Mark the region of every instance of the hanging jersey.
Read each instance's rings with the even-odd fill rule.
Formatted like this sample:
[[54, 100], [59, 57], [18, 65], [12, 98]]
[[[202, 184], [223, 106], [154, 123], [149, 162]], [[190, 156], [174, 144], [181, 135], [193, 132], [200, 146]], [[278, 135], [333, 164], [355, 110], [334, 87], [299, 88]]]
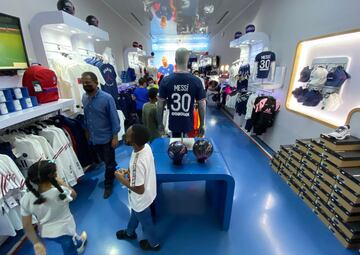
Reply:
[[193, 114], [194, 104], [195, 100], [200, 101], [206, 99], [206, 94], [200, 79], [197, 77], [189, 73], [176, 73], [164, 78], [160, 86], [160, 90], [159, 94], [160, 100], [167, 100], [170, 112], [169, 119], [169, 129], [173, 132], [186, 133], [193, 130]]
[[265, 51], [260, 53], [256, 56], [255, 61], [256, 62], [258, 63], [257, 72], [257, 78], [261, 79], [265, 79], [268, 78], [271, 67], [271, 65], [275, 60], [276, 62], [276, 56], [274, 52], [269, 51]]
[[68, 152], [68, 145], [64, 143], [60, 137], [59, 136], [57, 132], [48, 127], [49, 128], [43, 129], [40, 133], [40, 135], [46, 138], [52, 147], [55, 152], [54, 160], [63, 162], [64, 166], [66, 166], [65, 170], [62, 174], [57, 168], [60, 179], [61, 178], [67, 183], [72, 186], [73, 186], [77, 183], [76, 178], [74, 171], [75, 171], [76, 167], [71, 159], [71, 157]]
[[118, 110], [119, 109], [120, 109], [119, 99], [119, 95], [117, 85], [116, 79], [117, 77], [116, 72], [114, 68], [111, 64], [103, 64], [99, 66], [99, 69], [103, 78], [105, 82], [105, 84], [101, 85], [101, 89], [106, 92], [110, 94], [114, 99]]
[[0, 199], [1, 199], [6, 196], [7, 193], [12, 190], [19, 189], [23, 189], [25, 184], [25, 178], [16, 165], [11, 159], [11, 158], [5, 155], [0, 155], [0, 180], [1, 184], [0, 191]]
[[17, 160], [17, 162], [22, 172], [26, 177], [27, 175], [27, 171], [30, 166], [35, 163], [45, 158], [45, 156], [39, 145], [34, 145], [31, 141], [24, 139], [19, 138], [15, 138], [13, 142], [11, 142], [11, 143], [16, 150], [16, 151], [19, 156]]
[[58, 135], [63, 145], [66, 150], [68, 156], [68, 160], [71, 161], [71, 162], [73, 166], [73, 172], [76, 178], [78, 178], [84, 175], [84, 173], [81, 165], [71, 145], [69, 140], [66, 136], [63, 130], [59, 128], [55, 127], [48, 127], [51, 129], [55, 131]]

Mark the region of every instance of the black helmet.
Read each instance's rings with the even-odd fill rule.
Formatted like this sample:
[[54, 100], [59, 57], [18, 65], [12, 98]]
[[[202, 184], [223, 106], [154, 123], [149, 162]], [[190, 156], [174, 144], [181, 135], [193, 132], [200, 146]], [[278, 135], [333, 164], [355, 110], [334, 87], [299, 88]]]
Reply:
[[59, 0], [57, 3], [57, 8], [59, 11], [63, 11], [68, 13], [72, 15], [75, 15], [75, 7], [71, 1], [69, 0]]
[[175, 141], [169, 145], [168, 152], [170, 159], [172, 159], [175, 165], [181, 165], [183, 157], [187, 154], [187, 149], [183, 142], [177, 141]]
[[87, 16], [86, 21], [88, 24], [93, 26], [98, 27], [99, 25], [99, 20], [95, 17], [96, 16], [91, 15]]
[[209, 140], [205, 139], [200, 139], [195, 142], [193, 146], [193, 152], [195, 155], [198, 161], [198, 162], [203, 163], [212, 155], [213, 151], [213, 146], [211, 142]]

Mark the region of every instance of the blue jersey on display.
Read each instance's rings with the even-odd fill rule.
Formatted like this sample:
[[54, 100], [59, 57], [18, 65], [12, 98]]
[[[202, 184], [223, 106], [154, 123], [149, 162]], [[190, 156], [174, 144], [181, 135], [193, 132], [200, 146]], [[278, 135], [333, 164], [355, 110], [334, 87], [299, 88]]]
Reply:
[[257, 72], [257, 78], [261, 79], [265, 79], [268, 78], [271, 67], [272, 62], [276, 61], [276, 57], [274, 52], [269, 51], [265, 51], [260, 53], [256, 56], [255, 61], [256, 62], [258, 63]]
[[114, 67], [110, 64], [102, 64], [102, 65], [98, 67], [106, 83], [106, 84], [101, 86], [102, 90], [112, 95], [116, 103], [117, 109], [120, 109], [119, 99], [119, 95], [117, 85], [116, 79], [117, 77]]
[[169, 108], [170, 113], [169, 118], [169, 128], [172, 132], [181, 133], [185, 133], [193, 131], [194, 127], [193, 122], [193, 117], [194, 103], [196, 99], [198, 101], [206, 99], [206, 94], [201, 81], [199, 78], [189, 73], [175, 73], [164, 78], [161, 83], [159, 93], [160, 100], [167, 100]]
[[158, 70], [158, 72], [159, 72], [165, 76], [167, 76], [173, 73], [174, 71], [174, 66], [171, 64], [169, 64], [168, 67], [161, 66]]

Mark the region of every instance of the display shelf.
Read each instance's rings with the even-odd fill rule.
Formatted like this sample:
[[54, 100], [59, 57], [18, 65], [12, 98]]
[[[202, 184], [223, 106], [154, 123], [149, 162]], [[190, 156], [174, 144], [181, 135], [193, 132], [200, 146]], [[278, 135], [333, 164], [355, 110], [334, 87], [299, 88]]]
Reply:
[[[97, 27], [91, 26], [86, 22], [74, 16], [62, 11], [52, 11], [50, 12], [41, 12], [34, 16], [30, 23], [29, 28], [37, 60], [42, 65], [48, 66], [46, 51], [44, 44], [44, 37], [48, 37], [47, 34], [55, 33], [60, 40], [52, 42], [55, 43], [63, 44], [61, 39], [68, 38], [69, 44], [74, 46], [78, 45], [86, 45], [88, 44], [92, 46], [86, 49], [93, 50], [94, 41], [109, 41], [109, 34], [105, 31]], [[72, 48], [78, 48], [77, 46]]]
[[138, 65], [141, 65], [142, 67], [146, 67], [146, 63], [144, 62], [146, 59], [147, 58], [146, 53], [145, 51], [138, 48], [130, 47], [132, 48], [129, 48], [125, 49], [124, 54], [124, 63], [125, 69], [129, 68], [129, 67], [133, 68]]
[[259, 89], [279, 89], [283, 87], [285, 78], [286, 71], [286, 67], [284, 66], [276, 66], [275, 75], [274, 80], [273, 81], [257, 79], [249, 81], [249, 86], [251, 86], [255, 87]]
[[230, 42], [230, 48], [239, 48], [242, 46], [259, 44], [260, 42], [263, 46], [264, 47], [269, 47], [270, 41], [269, 37], [266, 33], [262, 32], [253, 32], [255, 33], [250, 33], [246, 34], [241, 37]]
[[[360, 78], [358, 74], [360, 59], [359, 49], [360, 39], [360, 30], [356, 29], [317, 37], [304, 40], [299, 42], [296, 49], [293, 67], [286, 102], [286, 109], [307, 118], [318, 122], [331, 128], [335, 128], [350, 123], [353, 114], [360, 111], [360, 88], [358, 85]], [[341, 86], [336, 88], [338, 92], [334, 92], [332, 86], [326, 86], [322, 84], [321, 93], [326, 100], [322, 99], [316, 106], [307, 106], [297, 100], [292, 93], [295, 89], [302, 87], [308, 87], [308, 84], [300, 81], [301, 73], [304, 67], [309, 66], [321, 66], [331, 70], [331, 68], [339, 65], [344, 67], [346, 72], [352, 77], [346, 80]], [[329, 94], [337, 96], [337, 101], [332, 101], [325, 98], [330, 98]], [[324, 105], [334, 105], [328, 109]]]
[[28, 120], [32, 119], [60, 110], [70, 107], [72, 107], [74, 103], [74, 99], [59, 99], [61, 100], [40, 105], [33, 108], [26, 109], [21, 111], [10, 113], [9, 114], [0, 116], [0, 128], [1, 130]]

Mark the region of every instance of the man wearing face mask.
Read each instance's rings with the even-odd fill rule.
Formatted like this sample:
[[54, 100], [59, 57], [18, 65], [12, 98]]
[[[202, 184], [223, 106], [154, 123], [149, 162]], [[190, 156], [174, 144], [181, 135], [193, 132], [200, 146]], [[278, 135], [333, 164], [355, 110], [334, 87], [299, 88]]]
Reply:
[[92, 144], [99, 157], [105, 164], [105, 180], [104, 184], [105, 188], [104, 193], [104, 198], [106, 199], [112, 194], [114, 178], [115, 178], [114, 174], [117, 164], [115, 160], [115, 149], [118, 145], [118, 134], [120, 130], [120, 121], [117, 112], [115, 101], [111, 95], [98, 89], [98, 80], [96, 75], [91, 72], [86, 72], [82, 74], [82, 81], [83, 87], [86, 93], [83, 97], [82, 101], [84, 108], [85, 125], [87, 130], [90, 144]]

